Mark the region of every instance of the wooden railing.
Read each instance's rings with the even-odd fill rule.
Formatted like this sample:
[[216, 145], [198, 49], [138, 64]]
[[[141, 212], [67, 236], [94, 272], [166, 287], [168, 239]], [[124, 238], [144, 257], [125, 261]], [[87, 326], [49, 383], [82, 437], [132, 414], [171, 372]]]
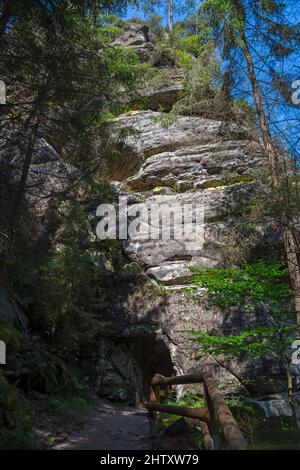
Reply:
[[[158, 374], [153, 377], [150, 387], [150, 401], [146, 405], [149, 412], [150, 426], [150, 436], [155, 437], [158, 432], [158, 412], [169, 413], [194, 419], [199, 421], [203, 436], [205, 448], [208, 450], [218, 449], [218, 424], [230, 448], [234, 450], [245, 450], [247, 445], [242, 433], [222, 395], [214, 378], [207, 372], [173, 377], [165, 377]], [[205, 403], [205, 407], [201, 409], [160, 404], [160, 388], [168, 386], [186, 384], [197, 384], [195, 383], [203, 384], [203, 388]]]

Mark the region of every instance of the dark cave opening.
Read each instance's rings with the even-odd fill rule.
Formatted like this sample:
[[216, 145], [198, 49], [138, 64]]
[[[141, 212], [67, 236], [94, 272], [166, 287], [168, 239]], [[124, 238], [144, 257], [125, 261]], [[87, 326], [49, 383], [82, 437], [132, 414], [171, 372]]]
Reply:
[[175, 372], [174, 364], [172, 360], [169, 347], [163, 339], [154, 334], [153, 335], [145, 336], [141, 342], [139, 348], [139, 353], [137, 359], [140, 365], [143, 377], [143, 383], [144, 395], [147, 400], [149, 399], [150, 384], [151, 380], [155, 374], [160, 374], [164, 376], [173, 376]]

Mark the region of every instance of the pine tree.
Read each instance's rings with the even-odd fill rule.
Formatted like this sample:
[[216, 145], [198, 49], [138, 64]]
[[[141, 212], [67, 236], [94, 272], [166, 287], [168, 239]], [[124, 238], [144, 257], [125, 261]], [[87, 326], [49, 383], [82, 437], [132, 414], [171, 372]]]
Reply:
[[[256, 38], [256, 43], [260, 40], [261, 46], [264, 50], [263, 54], [275, 56], [286, 57], [292, 53], [299, 44], [299, 28], [296, 24], [291, 26], [283, 14], [287, 3], [275, 0], [257, 0], [253, 1], [241, 0], [206, 0], [201, 7], [201, 13], [212, 28], [217, 42], [222, 50], [224, 62], [233, 58], [233, 52], [240, 51], [246, 63], [252, 90], [252, 95], [255, 105], [260, 129], [271, 175], [274, 190], [280, 192], [284, 185], [281, 173], [279, 152], [271, 132], [270, 125], [263, 102], [261, 89], [255, 65], [253, 46], [249, 39], [249, 34]], [[280, 216], [286, 256], [290, 278], [294, 294], [294, 303], [298, 328], [300, 333], [300, 269], [298, 257], [298, 245], [297, 234], [290, 221], [291, 215], [282, 203]]]
[[[36, 144], [39, 137], [47, 137], [56, 149], [65, 148], [64, 156], [67, 161], [75, 166], [84, 174], [93, 168], [91, 142], [94, 128], [103, 138], [106, 129], [105, 116], [116, 114], [124, 108], [124, 89], [129, 93], [137, 76], [137, 58], [133, 53], [111, 45], [119, 30], [113, 24], [114, 19], [106, 14], [107, 8], [114, 5], [114, 1], [100, 2], [71, 2], [67, 1], [57, 2], [38, 2], [29, 0], [27, 13], [24, 1], [14, 2], [13, 19], [6, 25], [4, 37], [6, 47], [0, 48], [0, 73], [5, 82], [9, 84], [9, 99], [4, 112], [9, 117], [3, 120], [4, 125], [18, 127], [17, 137], [12, 138], [12, 132], [2, 129], [2, 135], [7, 134], [6, 153], [17, 143], [22, 150], [22, 163], [18, 162], [18, 169], [20, 176], [13, 193], [8, 217], [11, 227], [10, 237], [16, 242], [18, 238], [17, 233], [22, 231], [22, 219], [28, 179]], [[76, 142], [67, 152], [66, 147], [70, 147], [70, 141]], [[2, 159], [10, 165], [9, 156]], [[12, 250], [12, 240], [7, 246]], [[8, 253], [1, 255], [6, 258]]]

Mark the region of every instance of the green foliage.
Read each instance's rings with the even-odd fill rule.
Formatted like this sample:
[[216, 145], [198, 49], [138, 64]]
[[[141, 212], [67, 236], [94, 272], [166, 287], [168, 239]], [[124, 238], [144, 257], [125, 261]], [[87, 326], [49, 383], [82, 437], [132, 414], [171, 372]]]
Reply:
[[193, 57], [190, 53], [184, 52], [186, 51], [177, 50], [176, 53], [177, 60], [181, 67], [185, 68], [189, 68], [192, 67], [194, 60], [193, 62]]
[[102, 197], [99, 191], [99, 185], [95, 186], [87, 196], [86, 202], [71, 204], [63, 209], [63, 213], [55, 216], [51, 222], [53, 229], [53, 235], [47, 255], [47, 261], [41, 266], [39, 281], [35, 287], [37, 300], [34, 311], [31, 316], [31, 320], [36, 332], [48, 343], [52, 351], [56, 351], [58, 355], [74, 363], [80, 360], [93, 362], [97, 354], [97, 340], [102, 327], [105, 310], [105, 301], [107, 294], [107, 284], [115, 272], [123, 273], [123, 261], [120, 240], [98, 240], [95, 233], [94, 221], [89, 219], [89, 212], [84, 208], [90, 204], [90, 198], [102, 198], [107, 189], [102, 187]]
[[17, 394], [14, 388], [7, 381], [2, 372], [1, 370], [0, 373], [0, 386], [1, 406], [10, 411], [13, 411], [17, 400]]
[[5, 287], [12, 299], [16, 295], [25, 297], [29, 295], [31, 299], [34, 297], [35, 287], [37, 285], [39, 277], [39, 269], [42, 263], [45, 262], [45, 250], [33, 236], [23, 232], [20, 236], [13, 252], [6, 262], [6, 268]]
[[67, 400], [64, 398], [58, 398], [54, 399], [52, 403], [53, 407], [53, 411], [56, 410], [56, 413], [60, 414], [63, 417], [67, 417], [70, 412], [75, 409], [77, 411], [83, 414], [87, 413], [94, 409], [95, 402], [94, 404], [92, 400], [87, 400], [88, 396], [85, 396], [85, 399], [78, 396], [76, 397], [72, 397]]
[[160, 126], [164, 128], [168, 128], [170, 126], [175, 122], [177, 118], [177, 114], [175, 112], [171, 112], [167, 113], [161, 111], [161, 113], [152, 117], [153, 122], [160, 125]]
[[194, 342], [201, 345], [199, 352], [200, 356], [208, 354], [217, 355], [225, 354], [229, 356], [235, 356], [246, 355], [252, 357], [259, 357], [267, 354], [271, 355], [282, 351], [286, 348], [290, 347], [295, 329], [293, 326], [284, 326], [275, 328], [268, 326], [264, 327], [260, 326], [248, 330], [244, 330], [240, 335], [215, 336], [201, 331], [190, 331], [193, 337]]
[[0, 370], [0, 410], [1, 414], [0, 419], [0, 449], [4, 449], [8, 450], [15, 449], [30, 449], [35, 447], [34, 442], [34, 418], [33, 411], [24, 399], [18, 392], [16, 388], [8, 382]]
[[253, 124], [251, 125], [256, 124], [257, 120], [257, 114], [255, 108], [245, 99], [237, 99], [234, 101], [234, 105], [235, 113], [240, 122], [243, 122], [244, 124], [248, 123]]
[[[169, 390], [167, 396], [163, 401], [164, 404], [169, 405], [181, 407], [200, 408], [204, 408], [205, 404], [203, 397], [195, 393], [189, 391], [184, 394], [184, 396], [177, 400], [176, 397], [175, 390]], [[191, 427], [189, 434], [186, 436], [187, 440], [186, 444], [190, 447], [197, 449], [204, 448], [204, 444], [202, 438], [202, 434], [199, 427]], [[182, 419], [181, 417], [176, 415], [165, 413], [159, 413], [159, 419], [160, 423], [163, 428], [167, 428], [180, 419]]]
[[287, 267], [280, 262], [274, 262], [270, 264], [264, 261], [260, 261], [253, 264], [246, 263], [242, 269], [236, 268], [212, 268], [207, 270], [197, 267], [191, 267], [193, 275], [191, 281], [193, 291], [198, 287], [205, 287], [208, 292], [210, 305], [214, 304], [220, 307], [235, 306], [240, 306], [251, 303], [264, 302], [274, 309], [285, 305], [291, 294], [291, 287], [285, 280], [287, 273]]
[[8, 358], [8, 363], [13, 357], [14, 359], [15, 354], [20, 348], [21, 340], [20, 342], [21, 337], [20, 333], [11, 323], [7, 322], [3, 322], [1, 323], [0, 324], [0, 340], [4, 341], [6, 345]]
[[[53, 9], [44, 9], [38, 1], [30, 18], [20, 13], [13, 22], [5, 49], [5, 54], [0, 55], [5, 77], [11, 84], [9, 111], [12, 117], [19, 120], [25, 126], [31, 125], [32, 118], [38, 110], [43, 116], [43, 131], [47, 136], [49, 142], [60, 149], [64, 146], [64, 159], [84, 172], [90, 172], [93, 159], [93, 140], [97, 134], [102, 143], [97, 154], [98, 160], [100, 149], [106, 154], [110, 134], [109, 126], [103, 120], [103, 115], [118, 115], [126, 109], [125, 98], [134, 94], [135, 83], [140, 76], [139, 60], [136, 54], [131, 50], [115, 46], [111, 43], [120, 30], [115, 25], [116, 18], [98, 10], [97, 15], [93, 15], [91, 10], [80, 9], [72, 2]], [[20, 89], [28, 105], [24, 107], [20, 106], [17, 97]], [[58, 22], [52, 17], [56, 14], [60, 17]], [[22, 57], [22, 61], [16, 61], [14, 57]], [[27, 142], [24, 136], [24, 147]]]
[[[207, 51], [208, 45], [211, 45], [211, 36], [208, 28], [203, 28], [200, 35], [190, 35], [181, 25], [176, 25], [173, 29], [163, 36], [160, 39], [157, 44], [159, 54], [155, 61], [156, 63], [160, 63], [159, 57], [164, 57], [165, 61], [169, 61], [169, 65], [174, 65], [176, 64], [187, 69], [189, 69], [193, 67], [195, 63], [195, 59], [203, 57]], [[204, 66], [203, 61], [202, 64]]]
[[33, 391], [37, 391], [41, 393], [50, 395], [59, 394], [79, 395], [83, 392], [87, 392], [87, 386], [82, 380], [82, 378], [75, 369], [68, 365], [66, 362], [50, 352], [44, 347], [37, 343], [35, 349], [24, 354], [24, 363], [28, 371], [26, 375], [26, 390], [29, 395]]
[[300, 443], [300, 431], [291, 418], [283, 417], [273, 417], [263, 420], [259, 420], [255, 429], [253, 439], [249, 448], [251, 450], [273, 450], [277, 451], [282, 450], [300, 450], [299, 441]]
[[245, 184], [250, 182], [254, 179], [252, 175], [248, 174], [232, 176], [231, 175], [224, 172], [223, 177], [220, 179], [211, 180], [206, 182], [201, 187], [206, 189], [207, 188], [214, 188], [223, 186], [227, 186], [237, 184]]
[[197, 408], [201, 408], [205, 407], [204, 398], [198, 394], [189, 391], [184, 394], [185, 395], [178, 400], [177, 401], [174, 391], [172, 391], [172, 390], [168, 392], [167, 398], [163, 400], [163, 403], [169, 405], [173, 405], [186, 407]]
[[[93, 334], [97, 334], [97, 326], [93, 314], [92, 305], [101, 301], [100, 282], [100, 276], [96, 268], [93, 255], [88, 250], [88, 240], [92, 233], [91, 228], [88, 227], [87, 216], [82, 209], [75, 207], [66, 217], [54, 245], [48, 261], [42, 269], [40, 284], [39, 303], [36, 313], [37, 320], [42, 321], [41, 328], [49, 331], [52, 342], [56, 344], [58, 350], [66, 348], [70, 354], [76, 356], [84, 345], [90, 341], [90, 332], [95, 328]], [[99, 283], [97, 290], [97, 278]]]
[[146, 22], [149, 28], [150, 33], [154, 34], [156, 40], [161, 39], [163, 37], [165, 30], [162, 24], [162, 18], [160, 15], [153, 13], [154, 14], [150, 15]]
[[[4, 208], [1, 188], [1, 222], [0, 232], [12, 234], [6, 245], [11, 247], [5, 258], [5, 288], [13, 298], [17, 296], [26, 302], [31, 334], [26, 337], [26, 349], [22, 343], [22, 336], [9, 324], [0, 324], [0, 336], [8, 345], [10, 373], [21, 389], [32, 398], [35, 392], [72, 397], [84, 409], [83, 396], [89, 394], [86, 380], [76, 371], [79, 365], [86, 372], [84, 360], [91, 365], [97, 355], [97, 338], [101, 325], [102, 306], [105, 293], [103, 286], [109, 276], [98, 269], [97, 262], [101, 253], [114, 269], [122, 266], [120, 243], [113, 241], [98, 242], [90, 224], [83, 200], [89, 205], [96, 200], [109, 197], [109, 191], [103, 180], [105, 162], [118, 152], [111, 136], [113, 131], [116, 142], [125, 137], [112, 128], [113, 119], [127, 109], [126, 103], [133, 94], [141, 69], [137, 55], [131, 50], [116, 46], [112, 43], [121, 30], [116, 25], [117, 18], [108, 14], [127, 2], [109, 1], [76, 1], [44, 2], [29, 0], [25, 2], [14, 2], [12, 18], [4, 32], [6, 46], [0, 48], [1, 76], [10, 86], [5, 125], [1, 134], [5, 135], [7, 148], [13, 148], [17, 140], [30, 170], [40, 144], [36, 141], [42, 136], [56, 150], [70, 171], [62, 176], [66, 190], [59, 194], [56, 185], [49, 184], [46, 196], [41, 188], [30, 183], [30, 188], [37, 198], [38, 210], [27, 202], [28, 176], [19, 187], [8, 187], [9, 203]], [[14, 416], [17, 425], [9, 436], [10, 442], [2, 438], [2, 423], [0, 423], [1, 444], [6, 448], [31, 448], [29, 443], [21, 442], [21, 436], [26, 437], [31, 415], [17, 403], [22, 402], [22, 392], [11, 384], [0, 374], [1, 413], [3, 407], [12, 417], [14, 408], [21, 418]], [[26, 178], [22, 159], [17, 158], [16, 179], [20, 173]], [[53, 176], [50, 163], [43, 173], [47, 182]], [[18, 209], [16, 216], [11, 195], [17, 195]], [[17, 352], [18, 378], [13, 366]], [[11, 128], [17, 129], [17, 139]], [[18, 218], [14, 226], [7, 226]], [[45, 158], [51, 160], [46, 150]], [[96, 180], [91, 183], [91, 173]], [[44, 152], [40, 157], [44, 164]], [[1, 29], [0, 42], [3, 38]]]
[[204, 44], [206, 44], [207, 40], [207, 38], [206, 37], [206, 42], [204, 43], [202, 37], [194, 35], [184, 37], [181, 42], [181, 47], [182, 51], [187, 53], [190, 54], [195, 57], [199, 57], [204, 48]]
[[251, 402], [248, 397], [240, 396], [235, 396], [227, 398], [226, 397], [226, 402], [237, 419], [240, 421], [244, 414], [246, 414], [250, 417], [254, 418], [254, 419], [258, 417], [258, 413], [254, 406]]
[[[243, 268], [216, 268], [205, 270], [196, 267], [191, 269], [194, 274], [191, 281], [193, 285], [192, 291], [200, 287], [207, 288], [208, 307], [215, 305], [221, 308], [232, 307], [253, 308], [259, 308], [261, 315], [260, 323], [250, 329], [246, 329], [238, 334], [222, 336], [213, 335], [202, 331], [190, 331], [193, 341], [199, 345], [198, 354], [202, 356], [207, 354], [233, 356], [248, 356], [252, 357], [270, 355], [276, 358], [282, 366], [286, 368], [287, 378], [289, 378], [288, 365], [291, 360], [291, 345], [296, 333], [295, 326], [290, 319], [291, 313], [289, 302], [291, 295], [290, 284], [286, 281], [287, 269], [281, 262], [274, 262], [269, 264], [264, 261], [251, 264], [246, 263]], [[235, 313], [242, 315], [241, 311]]]
[[259, 413], [251, 402], [248, 397], [239, 396], [237, 397], [232, 397], [225, 399], [232, 412], [248, 444], [248, 445], [252, 445], [256, 437], [257, 430], [261, 420]]
[[[235, 95], [245, 98], [249, 105], [240, 107], [240, 100], [233, 106], [233, 110], [241, 124], [250, 126], [256, 131], [258, 122], [257, 115], [251, 107], [254, 101], [254, 94], [263, 101], [261, 110], [266, 114], [271, 134], [274, 121], [278, 119], [277, 113], [280, 113], [281, 124], [286, 120], [281, 117], [285, 113], [287, 123], [290, 118], [290, 84], [292, 80], [283, 60], [299, 53], [299, 25], [295, 16], [290, 13], [290, 3], [277, 0], [263, 0], [254, 2], [242, 0], [207, 0], [202, 2], [199, 11], [199, 15], [202, 21], [210, 28], [221, 59], [224, 72], [224, 87], [227, 91], [226, 95], [231, 98]], [[287, 134], [291, 133], [289, 127], [282, 124], [276, 134], [275, 148], [280, 137], [284, 146], [289, 147]], [[270, 113], [266, 102], [277, 102]], [[248, 70], [247, 78], [243, 71], [245, 66]], [[263, 126], [260, 125], [260, 132], [263, 133]], [[247, 108], [249, 108], [250, 113], [247, 117]], [[277, 154], [282, 155], [281, 149]]]

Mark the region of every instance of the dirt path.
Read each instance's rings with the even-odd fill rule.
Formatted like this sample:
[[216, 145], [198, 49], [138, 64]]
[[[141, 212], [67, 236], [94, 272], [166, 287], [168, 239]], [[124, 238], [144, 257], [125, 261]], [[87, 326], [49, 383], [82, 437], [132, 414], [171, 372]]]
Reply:
[[132, 407], [123, 405], [116, 405], [105, 402], [99, 402], [97, 409], [88, 419], [81, 430], [69, 437], [62, 443], [54, 447], [54, 450], [136, 450], [140, 449], [143, 450], [149, 448], [148, 434], [149, 428], [146, 412], [143, 408]]

